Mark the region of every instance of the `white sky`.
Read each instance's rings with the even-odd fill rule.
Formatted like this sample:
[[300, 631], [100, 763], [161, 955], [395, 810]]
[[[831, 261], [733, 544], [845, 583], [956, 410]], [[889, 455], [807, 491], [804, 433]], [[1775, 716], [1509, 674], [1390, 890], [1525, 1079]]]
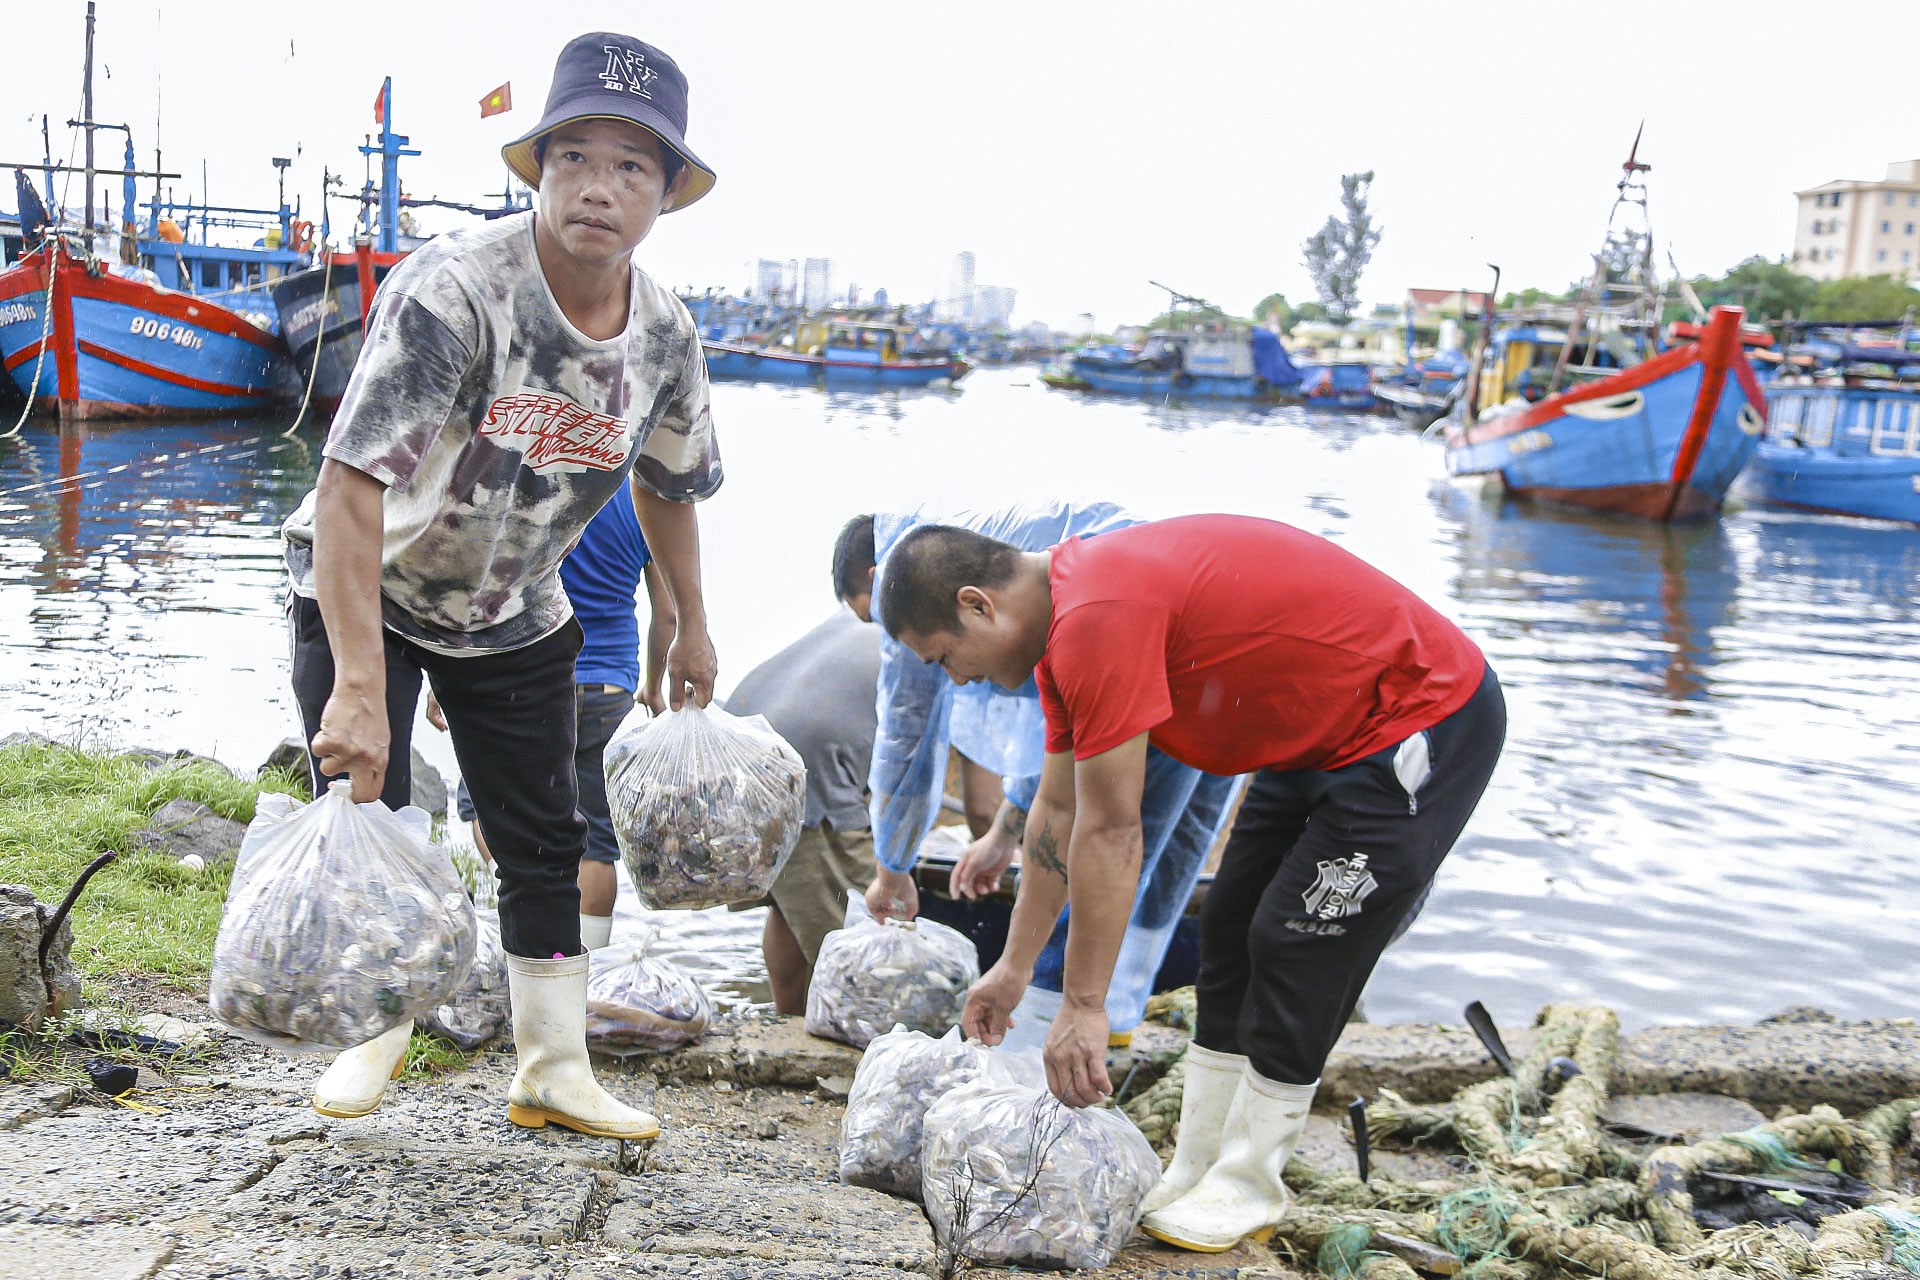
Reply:
[[[955, 251], [977, 254], [977, 282], [1018, 288], [1017, 320], [1062, 324], [1089, 310], [1103, 327], [1148, 319], [1165, 304], [1153, 278], [1243, 313], [1268, 292], [1311, 298], [1299, 244], [1336, 208], [1341, 173], [1374, 168], [1374, 212], [1386, 232], [1362, 287], [1368, 300], [1395, 301], [1407, 287], [1484, 287], [1497, 261], [1506, 287], [1559, 287], [1587, 271], [1634, 128], [1645, 118], [1656, 234], [1689, 274], [1721, 271], [1746, 255], [1790, 251], [1795, 190], [1835, 178], [1881, 178], [1888, 162], [1920, 156], [1920, 119], [1912, 104], [1920, 7], [1911, 0], [1862, 0], [1831, 8], [1775, 0], [1561, 3], [1246, 0], [830, 6], [741, 0], [616, 4], [551, 0], [413, 4], [346, 0], [319, 8], [226, 0], [100, 0], [96, 59], [96, 115], [133, 124], [142, 167], [151, 167], [157, 71], [164, 79], [163, 146], [180, 195], [198, 191], [203, 158], [216, 204], [271, 205], [275, 188], [269, 156], [302, 150], [289, 179], [314, 217], [323, 162], [361, 181], [360, 143], [383, 75], [393, 75], [397, 124], [425, 154], [402, 167], [408, 193], [480, 203], [504, 181], [498, 146], [537, 123], [557, 50], [572, 35], [611, 26], [671, 53], [691, 79], [690, 144], [720, 175], [710, 197], [658, 224], [639, 257], [663, 284], [743, 288], [750, 258], [833, 258], [835, 288], [887, 286], [896, 302], [943, 297]], [[62, 121], [78, 115], [84, 0], [53, 0], [8, 15], [8, 71], [0, 86], [0, 160], [39, 160], [39, 113], [54, 116], [56, 160], [68, 150]], [[482, 122], [478, 98], [511, 80], [515, 110]], [[444, 231], [466, 219], [429, 210], [423, 225]], [[119, 136], [101, 135], [100, 157], [117, 164]]]

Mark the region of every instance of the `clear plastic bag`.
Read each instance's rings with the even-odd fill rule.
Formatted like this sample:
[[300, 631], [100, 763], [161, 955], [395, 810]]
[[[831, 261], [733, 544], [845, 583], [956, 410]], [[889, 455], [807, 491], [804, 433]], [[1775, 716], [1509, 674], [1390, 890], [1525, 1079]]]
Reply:
[[713, 1018], [711, 999], [695, 978], [673, 964], [647, 955], [651, 938], [637, 946], [593, 951], [587, 993], [586, 1037], [592, 1050], [619, 1056], [668, 1051], [692, 1043], [707, 1029]]
[[896, 1024], [931, 1035], [941, 1035], [959, 1023], [968, 988], [980, 977], [977, 947], [964, 934], [932, 920], [875, 920], [860, 894], [851, 891], [843, 928], [829, 933], [821, 945], [808, 994], [804, 1026], [809, 1033], [863, 1047]]
[[930, 1105], [958, 1086], [982, 1077], [993, 1051], [962, 1038], [958, 1027], [937, 1039], [900, 1025], [871, 1041], [855, 1071], [843, 1118], [839, 1169], [842, 1182], [916, 1199], [921, 1195], [923, 1122]]
[[222, 1023], [249, 1039], [291, 1050], [335, 1050], [358, 1046], [441, 1005], [459, 986], [476, 956], [475, 912], [446, 853], [430, 843], [430, 817], [411, 805], [395, 813], [379, 803], [354, 805], [349, 781], [339, 780], [311, 805], [263, 800], [240, 850], [215, 946], [208, 1002]]
[[499, 1037], [511, 1024], [511, 1005], [506, 960], [496, 909], [477, 909], [476, 956], [459, 988], [443, 1003], [417, 1020], [422, 1029], [441, 1036], [463, 1050], [473, 1050]]
[[603, 753], [609, 808], [618, 843], [641, 902], [649, 908], [707, 908], [766, 895], [799, 838], [804, 817], [805, 767], [798, 753], [760, 716], [736, 717], [715, 706], [688, 706], [650, 718], [638, 707], [616, 731]]
[[1147, 1140], [1123, 1113], [1106, 1107], [1073, 1109], [1063, 1105], [1043, 1086], [1013, 1078], [996, 1064], [985, 1077], [952, 1090], [929, 1109], [924, 1122], [922, 1197], [943, 1250], [979, 1263], [1098, 1269], [1108, 1266], [1138, 1225], [1143, 1199], [1161, 1177], [1161, 1166]]

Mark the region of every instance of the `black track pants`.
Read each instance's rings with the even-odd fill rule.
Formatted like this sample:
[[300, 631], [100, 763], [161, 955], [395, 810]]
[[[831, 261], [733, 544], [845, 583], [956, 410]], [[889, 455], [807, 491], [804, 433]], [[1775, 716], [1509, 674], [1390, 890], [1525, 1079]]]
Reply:
[[[1196, 1041], [1209, 1050], [1247, 1055], [1258, 1074], [1280, 1083], [1314, 1083], [1382, 952], [1419, 901], [1488, 785], [1504, 740], [1507, 713], [1498, 680], [1489, 668], [1477, 692], [1460, 710], [1413, 738], [1333, 771], [1264, 772], [1254, 775], [1203, 910]], [[1421, 779], [1423, 747], [1428, 768]]]
[[[532, 645], [482, 656], [452, 657], [434, 652], [384, 630], [390, 750], [382, 800], [393, 809], [410, 802], [410, 736], [424, 674], [442, 705], [461, 771], [479, 805], [479, 818], [500, 876], [499, 906], [503, 945], [513, 955], [542, 959], [580, 954], [578, 866], [585, 845], [586, 823], [577, 810], [574, 662], [583, 640], [578, 624], [570, 620], [562, 629]], [[333, 660], [317, 602], [294, 595], [289, 608], [293, 687], [310, 745], [334, 682]], [[314, 757], [308, 755], [316, 793], [327, 784]]]

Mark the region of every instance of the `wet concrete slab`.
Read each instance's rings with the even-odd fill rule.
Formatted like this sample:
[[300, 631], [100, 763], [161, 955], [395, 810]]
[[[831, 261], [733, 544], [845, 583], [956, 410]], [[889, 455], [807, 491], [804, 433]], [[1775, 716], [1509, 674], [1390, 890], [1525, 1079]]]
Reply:
[[116, 1225], [65, 1227], [13, 1225], [0, 1227], [0, 1275], [10, 1280], [152, 1280], [175, 1253], [175, 1243], [159, 1232]]
[[608, 1243], [642, 1253], [874, 1266], [932, 1273], [933, 1234], [918, 1204], [834, 1182], [795, 1183], [716, 1175], [653, 1174], [623, 1182], [601, 1237]]

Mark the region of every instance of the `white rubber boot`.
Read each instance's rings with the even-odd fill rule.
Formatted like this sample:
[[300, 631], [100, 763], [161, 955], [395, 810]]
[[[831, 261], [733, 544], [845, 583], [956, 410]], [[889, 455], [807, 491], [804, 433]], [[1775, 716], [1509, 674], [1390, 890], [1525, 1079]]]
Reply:
[[401, 1073], [413, 1023], [409, 1020], [368, 1042], [340, 1053], [316, 1083], [312, 1107], [321, 1114], [338, 1118], [356, 1118], [369, 1114], [381, 1104], [388, 1083]]
[[1248, 1066], [1227, 1115], [1219, 1157], [1188, 1193], [1144, 1217], [1142, 1229], [1155, 1238], [1193, 1252], [1223, 1252], [1249, 1238], [1262, 1242], [1269, 1239], [1291, 1200], [1281, 1175], [1302, 1134], [1317, 1084], [1286, 1085], [1262, 1078]]
[[1175, 1150], [1165, 1173], [1143, 1202], [1142, 1209], [1149, 1213], [1168, 1205], [1194, 1187], [1219, 1156], [1227, 1117], [1248, 1065], [1246, 1056], [1221, 1053], [1191, 1043], [1185, 1054], [1184, 1081]]
[[585, 1038], [585, 1001], [589, 957], [584, 955], [540, 961], [507, 954], [514, 1041], [520, 1064], [508, 1092], [508, 1118], [520, 1127], [537, 1128], [554, 1123], [591, 1136], [635, 1140], [657, 1137], [660, 1125], [653, 1115], [624, 1105], [601, 1088], [591, 1070]]
[[609, 946], [613, 921], [612, 916], [597, 916], [581, 914], [579, 918], [582, 942], [583, 946], [590, 951], [604, 948]]

